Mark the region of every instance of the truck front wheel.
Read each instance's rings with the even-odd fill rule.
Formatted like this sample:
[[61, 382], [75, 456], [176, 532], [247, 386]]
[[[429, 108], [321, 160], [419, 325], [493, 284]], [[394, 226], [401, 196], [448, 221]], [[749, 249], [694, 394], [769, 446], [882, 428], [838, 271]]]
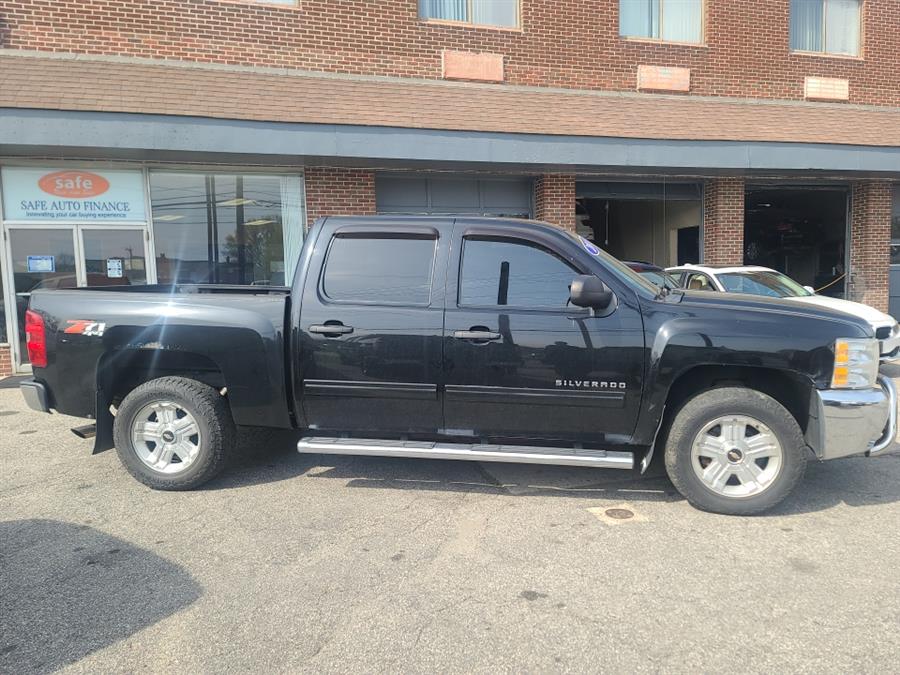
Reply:
[[800, 427], [792, 415], [776, 400], [756, 390], [740, 387], [722, 387], [703, 392], [688, 400], [677, 413], [669, 430], [665, 453], [667, 473], [678, 491], [694, 506], [703, 510], [730, 515], [751, 515], [767, 510], [782, 501], [794, 488], [804, 473], [808, 452]]
[[167, 490], [189, 490], [201, 485], [219, 473], [225, 465], [234, 445], [235, 429], [228, 407], [223, 397], [212, 387], [191, 379], [179, 377], [162, 377], [145, 383], [132, 390], [123, 400], [117, 411], [114, 424], [114, 437], [118, 455], [125, 467], [136, 479], [154, 489]]

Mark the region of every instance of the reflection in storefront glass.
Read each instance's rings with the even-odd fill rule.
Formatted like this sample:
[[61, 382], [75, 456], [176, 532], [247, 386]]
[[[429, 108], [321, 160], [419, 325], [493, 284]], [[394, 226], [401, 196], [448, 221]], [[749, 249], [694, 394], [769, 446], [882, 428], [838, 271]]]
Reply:
[[289, 277], [303, 237], [302, 180], [297, 176], [234, 175], [155, 172], [151, 174], [151, 199], [158, 282], [163, 283], [190, 283], [284, 285], [290, 282]]
[[24, 318], [31, 292], [40, 289], [58, 289], [75, 288], [77, 284], [74, 232], [72, 227], [45, 229], [41, 228], [29, 229], [16, 227], [8, 229], [17, 317], [19, 346], [22, 361], [26, 362], [27, 354]]
[[86, 280], [88, 286], [105, 286], [145, 284], [147, 280], [146, 261], [144, 253], [144, 230], [114, 229], [104, 229], [86, 229], [82, 231]]

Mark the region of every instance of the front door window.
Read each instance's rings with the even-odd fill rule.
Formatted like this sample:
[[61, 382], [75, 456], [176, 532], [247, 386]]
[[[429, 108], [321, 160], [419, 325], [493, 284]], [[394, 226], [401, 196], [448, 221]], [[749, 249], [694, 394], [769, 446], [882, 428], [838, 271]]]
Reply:
[[472, 307], [503, 306], [537, 309], [566, 309], [569, 297], [569, 287], [573, 278], [579, 273], [572, 266], [551, 252], [531, 243], [486, 238], [482, 239], [467, 239], [464, 246], [459, 294], [459, 305]]

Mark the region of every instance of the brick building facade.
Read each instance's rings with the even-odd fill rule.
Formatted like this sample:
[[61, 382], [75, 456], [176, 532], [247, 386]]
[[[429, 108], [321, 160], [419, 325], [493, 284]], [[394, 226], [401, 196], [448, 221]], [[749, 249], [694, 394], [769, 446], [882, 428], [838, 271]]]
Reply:
[[[463, 4], [409, 0], [163, 0], [7, 0], [0, 4], [0, 160], [6, 241], [0, 260], [4, 302], [3, 335], [14, 353], [0, 359], [0, 370], [25, 363], [18, 315], [29, 288], [68, 275], [76, 283], [92, 283], [119, 254], [91, 253], [95, 222], [82, 212], [63, 216], [11, 208], [25, 202], [30, 171], [86, 171], [115, 180], [109, 194], [131, 192], [135, 209], [119, 220], [123, 243], [129, 227], [147, 234], [143, 257], [126, 261], [134, 281], [192, 280], [254, 282], [284, 279], [305, 224], [330, 213], [479, 213], [538, 217], [604, 243], [619, 256], [650, 258], [662, 265], [688, 261], [715, 264], [765, 263], [886, 310], [890, 304], [891, 220], [900, 173], [900, 6], [895, 0], [862, 0], [837, 37], [798, 13], [791, 0], [695, 0], [682, 22], [696, 31], [673, 38], [661, 18], [631, 25], [624, 15], [646, 0], [473, 0]], [[64, 273], [69, 248], [47, 254], [34, 248], [42, 232], [72, 224], [71, 269]], [[496, 26], [454, 13], [485, 2], [513, 4]], [[257, 228], [268, 229], [264, 264], [246, 264]], [[231, 211], [178, 212], [176, 195]], [[211, 232], [205, 245], [183, 231]], [[283, 237], [283, 249], [273, 254], [271, 238]], [[227, 221], [234, 235], [214, 234]], [[52, 257], [52, 274], [37, 266]]]
[[136, 57], [393, 77], [441, 79], [443, 50], [502, 54], [505, 84], [613, 91], [634, 91], [637, 66], [645, 64], [691, 69], [691, 95], [803, 100], [805, 76], [850, 78], [850, 103], [900, 106], [900, 57], [896, 43], [900, 5], [890, 0], [870, 0], [864, 4], [864, 56], [843, 58], [789, 51], [790, 8], [788, 0], [706, 0], [703, 41], [695, 45], [620, 38], [617, 0], [522, 0], [519, 26], [510, 29], [421, 20], [416, 0], [308, 0], [291, 4], [214, 0], [134, 0], [112, 3], [102, 0], [9, 0], [3, 3], [0, 42], [5, 49]]

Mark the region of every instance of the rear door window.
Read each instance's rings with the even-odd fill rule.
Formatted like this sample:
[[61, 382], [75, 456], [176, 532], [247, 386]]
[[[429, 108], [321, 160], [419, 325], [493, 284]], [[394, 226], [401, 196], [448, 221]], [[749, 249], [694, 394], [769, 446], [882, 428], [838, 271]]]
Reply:
[[463, 250], [459, 288], [459, 305], [474, 307], [504, 306], [539, 309], [565, 309], [569, 299], [569, 288], [578, 271], [567, 262], [549, 250], [527, 241], [511, 239], [466, 238]]
[[419, 236], [367, 235], [363, 236], [338, 234], [331, 242], [322, 278], [322, 290], [327, 299], [337, 302], [351, 303], [405, 305], [429, 305], [431, 295], [436, 242], [435, 237]]

